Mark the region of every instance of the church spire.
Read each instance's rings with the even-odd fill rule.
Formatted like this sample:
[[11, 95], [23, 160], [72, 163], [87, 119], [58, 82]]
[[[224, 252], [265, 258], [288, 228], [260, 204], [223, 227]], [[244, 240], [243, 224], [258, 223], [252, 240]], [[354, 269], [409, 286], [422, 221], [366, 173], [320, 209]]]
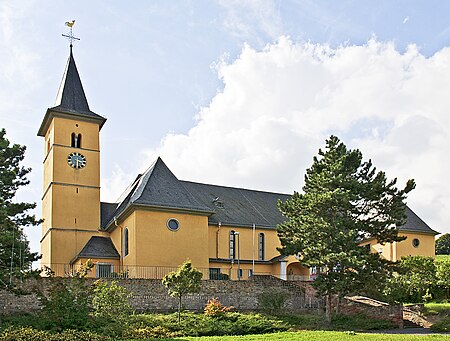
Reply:
[[71, 44], [70, 49], [70, 53], [69, 57], [59, 90], [57, 96], [55, 106], [64, 109], [80, 113], [91, 113], [89, 107], [81, 81], [76, 65], [73, 55], [72, 46]]
[[[73, 39], [77, 39], [71, 33], [69, 37], [71, 40], [70, 49], [70, 53], [59, 89], [57, 94], [55, 106], [48, 109], [38, 132], [38, 136], [44, 136], [51, 122], [52, 118], [56, 116], [69, 118], [68, 117], [90, 121], [98, 122], [100, 130], [106, 120], [105, 118], [91, 111], [89, 107], [73, 55], [73, 47], [72, 45]], [[66, 23], [66, 26], [72, 27], [71, 26]]]

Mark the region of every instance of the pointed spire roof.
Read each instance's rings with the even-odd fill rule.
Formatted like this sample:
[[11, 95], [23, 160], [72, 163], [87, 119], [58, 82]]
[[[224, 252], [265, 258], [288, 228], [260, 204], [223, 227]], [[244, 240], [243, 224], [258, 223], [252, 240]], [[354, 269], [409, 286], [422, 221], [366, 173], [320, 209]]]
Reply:
[[89, 107], [73, 55], [72, 44], [70, 47], [70, 53], [63, 76], [58, 92], [55, 105], [54, 107], [48, 109], [38, 133], [39, 136], [44, 136], [53, 116], [62, 116], [67, 117], [74, 116], [78, 119], [82, 119], [90, 121], [94, 121], [98, 122], [101, 128], [106, 120], [105, 118], [91, 111]]

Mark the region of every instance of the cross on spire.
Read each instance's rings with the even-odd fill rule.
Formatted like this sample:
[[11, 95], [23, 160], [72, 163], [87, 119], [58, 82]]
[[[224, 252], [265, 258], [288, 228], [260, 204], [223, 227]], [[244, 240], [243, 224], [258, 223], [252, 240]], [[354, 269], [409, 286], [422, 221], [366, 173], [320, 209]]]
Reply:
[[70, 29], [68, 34], [62, 34], [62, 36], [67, 37], [70, 42], [70, 48], [74, 47], [73, 46], [73, 41], [75, 40], [79, 40], [81, 39], [74, 36], [73, 37], [73, 33], [72, 29], [75, 23], [75, 20], [71, 20], [73, 21], [68, 21], [64, 24], [70, 28], [68, 29]]

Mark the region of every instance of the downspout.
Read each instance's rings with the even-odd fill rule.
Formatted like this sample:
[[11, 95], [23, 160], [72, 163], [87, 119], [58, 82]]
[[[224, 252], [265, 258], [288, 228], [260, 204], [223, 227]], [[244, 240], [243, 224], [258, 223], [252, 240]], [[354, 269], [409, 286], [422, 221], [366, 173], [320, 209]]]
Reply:
[[115, 216], [114, 217], [114, 223], [116, 227], [119, 227], [120, 231], [120, 253], [119, 262], [120, 270], [124, 269], [123, 268], [123, 235], [122, 226], [119, 225]]
[[221, 222], [219, 222], [218, 225], [218, 227], [216, 231], [216, 257], [218, 260], [219, 256], [219, 233], [221, 226]]

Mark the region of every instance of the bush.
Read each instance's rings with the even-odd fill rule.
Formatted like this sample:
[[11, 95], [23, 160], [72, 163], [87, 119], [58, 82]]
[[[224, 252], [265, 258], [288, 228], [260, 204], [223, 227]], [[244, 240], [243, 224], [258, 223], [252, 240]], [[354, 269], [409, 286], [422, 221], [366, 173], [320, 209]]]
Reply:
[[281, 291], [277, 291], [273, 290], [264, 292], [258, 296], [258, 304], [259, 308], [267, 312], [271, 313], [275, 313], [281, 311], [285, 304], [288, 297], [288, 293]]
[[53, 334], [47, 331], [43, 331], [34, 329], [29, 327], [23, 327], [21, 328], [4, 330], [0, 335], [0, 341], [77, 341], [81, 340], [88, 341], [102, 341], [111, 340], [110, 338], [87, 331], [67, 330], [60, 333]]
[[228, 307], [222, 305], [220, 301], [217, 299], [213, 298], [209, 300], [208, 301], [204, 309], [204, 313], [206, 316], [215, 317], [222, 317], [233, 308], [232, 306]]
[[94, 284], [93, 293], [94, 291], [94, 296], [92, 300], [93, 315], [104, 320], [123, 322], [134, 312], [128, 300], [129, 295], [124, 287], [117, 285], [116, 280], [110, 283], [98, 280]]
[[49, 294], [49, 299], [45, 301], [43, 311], [41, 315], [42, 323], [44, 329], [49, 329], [59, 331], [66, 329], [86, 330], [90, 326], [89, 305], [90, 288], [80, 279], [73, 279], [68, 281], [55, 280]]
[[435, 323], [431, 326], [431, 330], [435, 331], [436, 332], [450, 332], [450, 316], [448, 316], [446, 317], [441, 319]]

